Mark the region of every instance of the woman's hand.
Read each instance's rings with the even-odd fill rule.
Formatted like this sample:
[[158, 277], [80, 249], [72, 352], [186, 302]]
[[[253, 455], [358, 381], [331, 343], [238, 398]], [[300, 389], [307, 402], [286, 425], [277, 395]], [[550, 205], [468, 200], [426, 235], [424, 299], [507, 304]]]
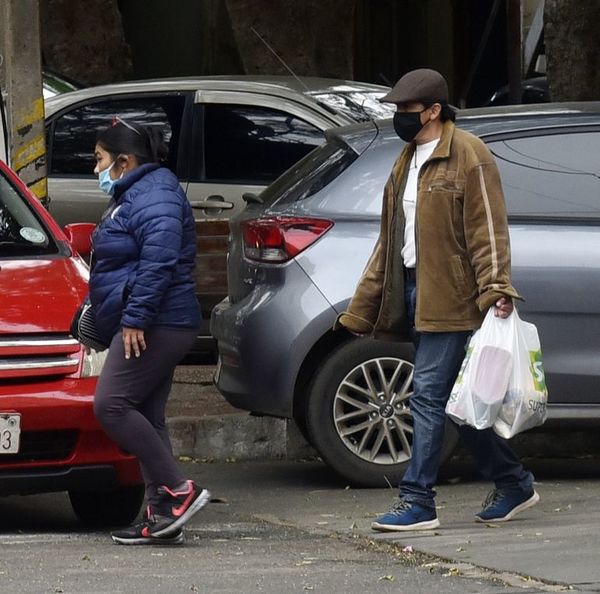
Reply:
[[144, 335], [144, 330], [135, 328], [124, 327], [122, 332], [125, 355], [125, 359], [130, 359], [132, 350], [136, 358], [140, 356], [142, 351], [146, 349], [146, 345]]
[[496, 302], [495, 307], [495, 316], [502, 318], [508, 318], [513, 311], [514, 306], [513, 305], [512, 299], [507, 298], [503, 297]]

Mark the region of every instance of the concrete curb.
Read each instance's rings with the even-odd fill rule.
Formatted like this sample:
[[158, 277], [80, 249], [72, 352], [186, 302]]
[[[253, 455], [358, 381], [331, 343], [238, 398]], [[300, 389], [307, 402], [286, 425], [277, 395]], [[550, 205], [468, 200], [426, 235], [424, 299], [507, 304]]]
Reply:
[[[175, 456], [195, 459], [216, 461], [285, 459], [292, 460], [311, 459], [319, 454], [304, 440], [294, 421], [267, 417], [258, 417], [231, 407], [217, 391], [212, 382], [214, 366], [199, 366], [181, 366], [177, 368], [167, 410], [168, 423]], [[520, 456], [554, 458], [598, 456], [600, 452], [600, 433], [592, 428], [561, 428], [547, 424], [543, 428], [518, 435], [511, 440], [511, 444]], [[468, 458], [468, 454], [460, 448], [454, 454], [455, 458]]]
[[314, 449], [306, 443], [293, 421], [267, 417], [257, 417], [244, 413], [235, 413], [220, 415], [208, 415], [200, 417], [186, 416], [172, 417], [167, 420], [175, 456], [201, 460], [221, 461], [246, 460], [287, 459], [293, 460], [313, 458], [317, 455]]

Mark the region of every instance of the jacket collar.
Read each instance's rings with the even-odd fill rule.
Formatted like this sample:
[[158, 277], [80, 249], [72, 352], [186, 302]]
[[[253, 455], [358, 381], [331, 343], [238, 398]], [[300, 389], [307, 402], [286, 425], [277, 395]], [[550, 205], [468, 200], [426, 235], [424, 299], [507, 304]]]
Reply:
[[455, 127], [455, 123], [448, 119], [443, 125], [441, 137], [432, 154], [431, 155], [430, 159], [442, 159], [449, 158], [450, 154], [450, 149]]
[[120, 179], [115, 182], [113, 196], [114, 200], [116, 201], [135, 183], [148, 173], [157, 169], [161, 166], [157, 163], [147, 163], [137, 167], [137, 168], [128, 173]]

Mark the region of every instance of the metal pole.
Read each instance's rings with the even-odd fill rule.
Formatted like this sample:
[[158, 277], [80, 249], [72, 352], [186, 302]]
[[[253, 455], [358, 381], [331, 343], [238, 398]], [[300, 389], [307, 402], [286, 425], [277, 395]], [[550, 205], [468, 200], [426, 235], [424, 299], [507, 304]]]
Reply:
[[507, 0], [507, 61], [508, 67], [509, 101], [512, 104], [520, 104], [522, 100], [523, 56], [523, 29], [522, 25], [523, 21], [521, 0]]
[[0, 87], [5, 101], [9, 142], [9, 160], [12, 167], [33, 193], [43, 202], [47, 202], [47, 191], [45, 149], [44, 104], [42, 95], [39, 0], [1, 0], [0, 5], [0, 52], [2, 56], [2, 63], [0, 67]]

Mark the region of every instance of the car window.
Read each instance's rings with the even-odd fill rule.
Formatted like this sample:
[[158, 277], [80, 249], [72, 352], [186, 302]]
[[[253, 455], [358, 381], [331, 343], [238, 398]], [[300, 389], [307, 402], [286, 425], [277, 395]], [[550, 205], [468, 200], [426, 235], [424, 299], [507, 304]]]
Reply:
[[397, 108], [394, 104], [382, 103], [378, 100], [385, 95], [385, 92], [363, 91], [331, 91], [329, 92], [316, 92], [311, 94], [319, 103], [323, 104], [336, 112], [344, 115], [357, 122], [363, 122], [372, 120], [392, 117]]
[[[204, 156], [205, 180], [233, 183], [251, 183], [260, 185], [269, 183], [324, 141], [324, 134], [321, 130], [297, 117], [283, 111], [254, 106], [236, 105], [211, 105], [204, 105]], [[197, 181], [201, 176], [201, 172], [197, 171], [195, 176]]]
[[600, 141], [600, 133], [583, 133], [557, 134], [514, 139], [490, 143], [489, 147], [498, 160], [509, 215], [531, 215], [596, 218], [600, 217]]
[[301, 201], [313, 195], [325, 187], [343, 172], [359, 156], [348, 147], [334, 142], [327, 142], [292, 167], [260, 194], [264, 204], [269, 205], [274, 202], [287, 203]]
[[185, 100], [184, 96], [161, 96], [159, 97], [140, 97], [125, 99], [114, 99], [98, 101], [74, 108], [58, 117], [51, 129], [52, 137], [49, 141], [50, 151], [50, 175], [92, 176], [95, 164], [94, 149], [98, 132], [109, 125], [115, 115], [141, 125], [155, 126], [163, 131], [165, 140], [169, 148], [167, 164], [172, 170], [176, 169], [178, 143]]
[[58, 253], [58, 248], [48, 231], [43, 225], [25, 199], [21, 196], [4, 175], [0, 174], [0, 258], [24, 256], [30, 256], [52, 254]]

